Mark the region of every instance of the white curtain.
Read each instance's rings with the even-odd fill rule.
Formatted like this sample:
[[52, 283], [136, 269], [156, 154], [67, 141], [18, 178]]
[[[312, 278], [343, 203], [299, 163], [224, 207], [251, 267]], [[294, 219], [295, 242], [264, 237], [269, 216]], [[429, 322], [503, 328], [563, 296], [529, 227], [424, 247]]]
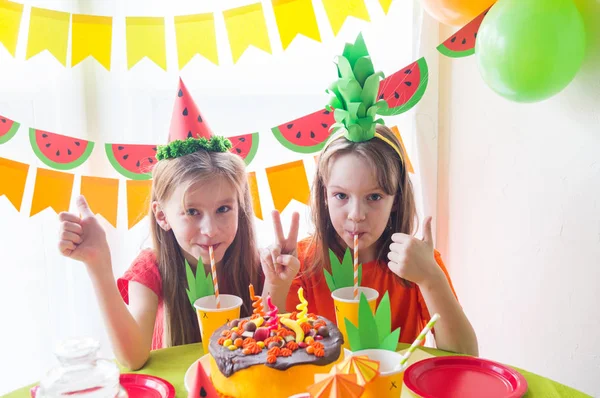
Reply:
[[[96, 147], [89, 160], [73, 172], [78, 176], [85, 175], [119, 178], [105, 158], [102, 144], [108, 142], [141, 143], [163, 143], [166, 139], [178, 77], [182, 77], [213, 130], [224, 135], [260, 132], [260, 144], [257, 156], [248, 169], [257, 173], [264, 221], [256, 219], [259, 245], [268, 245], [273, 237], [269, 214], [273, 206], [264, 168], [303, 158], [310, 182], [314, 172], [313, 155], [299, 155], [284, 148], [272, 137], [271, 127], [319, 109], [327, 100], [324, 90], [335, 77], [334, 56], [362, 30], [376, 67], [388, 75], [426, 54], [429, 65], [429, 86], [421, 103], [408, 114], [386, 119], [387, 125], [398, 125], [417, 174], [413, 176], [422, 214], [435, 214], [437, 158], [437, 25], [423, 15], [419, 7], [410, 2], [394, 1], [388, 15], [384, 15], [377, 0], [365, 0], [372, 22], [349, 19], [337, 37], [333, 37], [321, 0], [313, 1], [322, 37], [322, 44], [299, 36], [286, 51], [282, 51], [273, 16], [266, 12], [273, 55], [251, 48], [236, 65], [232, 65], [220, 10], [253, 3], [249, 0], [196, 2], [179, 0], [174, 2], [98, 0], [94, 1], [26, 1], [16, 59], [0, 45], [0, 114], [20, 122], [22, 128], [11, 141], [0, 146], [0, 157], [31, 164], [21, 210], [17, 212], [5, 197], [0, 197], [0, 320], [0, 350], [3, 359], [0, 364], [0, 395], [34, 381], [57, 363], [51, 351], [59, 340], [72, 336], [91, 336], [101, 341], [103, 356], [112, 357], [110, 346], [84, 266], [60, 256], [57, 249], [58, 216], [50, 209], [29, 218], [36, 167], [45, 167], [32, 152], [26, 130], [30, 127], [95, 141]], [[65, 68], [46, 52], [25, 62], [25, 46], [31, 5], [70, 12], [114, 16], [112, 66], [110, 73], [91, 58], [74, 68]], [[217, 36], [222, 65], [216, 66], [198, 56], [180, 72], [177, 66], [172, 16], [217, 11]], [[125, 55], [125, 19], [127, 15], [166, 16], [167, 72], [146, 60], [127, 71]], [[125, 183], [120, 181], [118, 229], [104, 222], [111, 248], [114, 272], [117, 277], [123, 273], [141, 248], [149, 245], [147, 219], [127, 230]], [[293, 210], [302, 213], [301, 235], [305, 236], [310, 230], [308, 207], [294, 201], [283, 212], [286, 225]], [[72, 199], [79, 191], [79, 180], [76, 176]], [[265, 10], [271, 10], [270, 1], [262, 0]]]

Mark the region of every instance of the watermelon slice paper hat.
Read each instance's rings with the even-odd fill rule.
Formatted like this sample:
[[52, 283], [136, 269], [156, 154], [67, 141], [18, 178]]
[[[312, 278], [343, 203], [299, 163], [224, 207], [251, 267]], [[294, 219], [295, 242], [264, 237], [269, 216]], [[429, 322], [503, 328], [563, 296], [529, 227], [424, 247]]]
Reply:
[[377, 98], [380, 82], [384, 77], [383, 72], [375, 72], [372, 62], [362, 35], [360, 33], [353, 44], [347, 42], [342, 55], [337, 57], [338, 78], [326, 91], [333, 95], [326, 108], [331, 111], [333, 107], [335, 123], [331, 126], [333, 136], [326, 146], [333, 141], [343, 136], [350, 142], [363, 142], [368, 141], [376, 137], [388, 143], [398, 154], [402, 160], [400, 149], [390, 140], [376, 132], [376, 124], [385, 124], [383, 119], [375, 117], [386, 113], [389, 107], [386, 100]]
[[156, 156], [158, 160], [177, 158], [183, 156], [202, 150], [217, 152], [228, 152], [232, 147], [230, 140], [221, 136], [214, 135], [203, 117], [181, 78], [180, 77], [178, 90], [172, 116], [169, 134], [169, 143], [158, 147]]

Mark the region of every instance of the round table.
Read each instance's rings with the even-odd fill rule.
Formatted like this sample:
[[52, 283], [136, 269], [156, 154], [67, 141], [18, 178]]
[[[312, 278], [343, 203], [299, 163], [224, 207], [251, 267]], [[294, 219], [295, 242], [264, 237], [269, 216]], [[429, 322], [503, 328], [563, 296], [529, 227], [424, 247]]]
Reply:
[[[188, 397], [184, 385], [184, 376], [188, 368], [199, 358], [203, 355], [202, 345], [198, 343], [153, 351], [147, 364], [140, 370], [136, 372], [128, 372], [127, 369], [121, 368], [122, 373], [135, 373], [148, 374], [160, 377], [172, 383], [176, 390], [176, 397]], [[571, 398], [590, 397], [569, 387], [529, 372], [516, 368], [528, 381], [528, 391], [525, 397], [530, 398], [542, 397], [547, 398], [558, 397], [563, 398], [567, 397]], [[30, 397], [30, 389], [33, 385], [15, 391], [5, 396], [5, 398], [23, 398]], [[446, 356], [455, 354], [428, 348], [422, 349], [435, 356]], [[398, 344], [398, 350], [409, 348], [409, 344]]]

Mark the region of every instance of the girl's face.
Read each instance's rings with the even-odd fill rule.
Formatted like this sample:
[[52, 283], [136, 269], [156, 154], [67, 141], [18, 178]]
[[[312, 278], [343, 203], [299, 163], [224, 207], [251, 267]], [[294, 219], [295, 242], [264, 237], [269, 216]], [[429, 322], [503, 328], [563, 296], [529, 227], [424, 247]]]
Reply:
[[183, 184], [177, 187], [167, 202], [162, 208], [167, 228], [172, 229], [176, 239], [190, 265], [195, 266], [201, 257], [206, 268], [210, 266], [209, 246], [213, 246], [214, 257], [216, 262], [221, 261], [227, 249], [232, 243], [236, 235], [238, 227], [238, 214], [239, 210], [237, 193], [235, 187], [223, 177], [215, 177], [192, 184], [185, 192], [187, 185]]
[[358, 235], [359, 240], [359, 261], [364, 263], [374, 260], [376, 256], [376, 243], [387, 226], [394, 201], [394, 196], [386, 194], [378, 185], [375, 170], [366, 160], [356, 154], [343, 154], [331, 160], [329, 178], [326, 185], [326, 197], [330, 220], [337, 234], [349, 248], [353, 248], [354, 242], [354, 235]]

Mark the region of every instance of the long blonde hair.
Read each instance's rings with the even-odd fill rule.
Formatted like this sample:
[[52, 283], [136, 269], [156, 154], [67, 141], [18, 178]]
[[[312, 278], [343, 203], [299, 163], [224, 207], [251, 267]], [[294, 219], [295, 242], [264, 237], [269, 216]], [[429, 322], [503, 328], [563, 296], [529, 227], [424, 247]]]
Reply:
[[[417, 217], [412, 185], [403, 160], [406, 156], [397, 138], [389, 128], [378, 124], [376, 131], [395, 144], [402, 154], [402, 160], [392, 147], [381, 139], [375, 138], [364, 142], [354, 143], [342, 138], [332, 141], [320, 155], [311, 191], [311, 210], [315, 231], [309, 240], [307, 264], [306, 274], [322, 274], [322, 267], [330, 271], [329, 248], [340, 258], [344, 257], [345, 246], [337, 234], [331, 222], [327, 206], [326, 187], [332, 164], [336, 158], [345, 154], [355, 154], [366, 160], [374, 169], [379, 187], [388, 195], [394, 195], [394, 201], [387, 227], [377, 242], [377, 259], [380, 263], [386, 261], [392, 234], [398, 232], [413, 234], [417, 221]], [[402, 282], [407, 285], [406, 281]]]
[[[243, 301], [241, 312], [242, 317], [251, 315], [252, 310], [248, 287], [251, 282], [259, 292], [263, 290], [259, 274], [260, 267], [253, 226], [253, 214], [251, 198], [244, 163], [239, 156], [227, 152], [219, 153], [202, 150], [179, 158], [158, 161], [152, 173], [153, 177], [151, 200], [163, 203], [169, 199], [175, 187], [185, 184], [189, 186], [204, 179], [220, 176], [224, 178], [234, 186], [238, 194], [238, 230], [232, 243], [226, 251], [221, 263], [225, 265], [217, 269], [220, 293], [239, 295]], [[159, 226], [152, 210], [150, 210], [151, 234], [161, 276], [165, 314], [165, 322], [164, 341], [166, 346], [182, 345], [200, 341], [199, 327], [195, 312], [189, 301], [186, 291], [187, 284], [184, 257], [172, 230], [165, 231]]]

